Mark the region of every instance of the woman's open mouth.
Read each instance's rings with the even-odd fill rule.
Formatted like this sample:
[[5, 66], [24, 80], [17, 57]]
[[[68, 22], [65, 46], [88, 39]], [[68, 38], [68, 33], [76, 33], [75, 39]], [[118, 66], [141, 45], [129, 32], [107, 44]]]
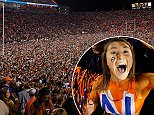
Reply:
[[117, 67], [118, 72], [123, 73], [126, 71], [126, 64], [119, 64]]

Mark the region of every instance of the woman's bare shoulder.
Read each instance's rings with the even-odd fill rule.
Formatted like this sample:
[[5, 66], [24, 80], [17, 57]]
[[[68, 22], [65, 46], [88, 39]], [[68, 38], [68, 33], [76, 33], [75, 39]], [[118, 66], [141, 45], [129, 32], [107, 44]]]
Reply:
[[141, 74], [137, 74], [135, 77], [135, 84], [138, 97], [145, 98], [146, 98], [149, 93], [151, 89], [154, 89], [154, 73], [143, 73]]
[[154, 73], [142, 73], [140, 74], [136, 74], [135, 78], [136, 82], [136, 86], [137, 84], [140, 88], [144, 89], [142, 88], [152, 88], [153, 90], [154, 86]]

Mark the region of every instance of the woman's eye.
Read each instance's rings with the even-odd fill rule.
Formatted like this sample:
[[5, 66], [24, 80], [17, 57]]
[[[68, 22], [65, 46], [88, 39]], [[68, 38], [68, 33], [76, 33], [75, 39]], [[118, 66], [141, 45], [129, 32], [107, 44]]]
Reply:
[[116, 51], [112, 51], [111, 54], [116, 54]]
[[128, 53], [130, 52], [126, 50], [122, 53]]

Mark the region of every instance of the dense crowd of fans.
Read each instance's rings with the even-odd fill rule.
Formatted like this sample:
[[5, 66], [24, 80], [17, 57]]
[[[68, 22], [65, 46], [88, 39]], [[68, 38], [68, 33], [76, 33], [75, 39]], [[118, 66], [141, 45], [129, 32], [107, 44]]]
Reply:
[[[101, 39], [104, 38], [117, 35], [127, 35], [142, 39], [149, 42], [153, 37], [153, 14], [153, 10], [131, 10], [127, 11], [118, 11], [102, 12], [72, 13], [68, 15], [48, 14], [28, 14], [17, 12], [10, 12], [5, 14], [5, 33], [6, 41], [15, 41], [35, 39], [47, 39], [62, 38], [67, 37], [68, 40], [70, 35], [81, 35], [96, 34], [99, 36], [101, 35]], [[96, 38], [93, 38], [99, 40], [96, 35]]]
[[[105, 38], [115, 36], [130, 36], [141, 39], [154, 46], [154, 10], [131, 10], [129, 11], [121, 11], [99, 12], [86, 12], [72, 13], [67, 15], [55, 14], [36, 14], [26, 13], [15, 11], [5, 13], [5, 38], [5, 44], [3, 44], [2, 29], [3, 25], [2, 21], [0, 23], [0, 66], [1, 88], [1, 99], [5, 102], [9, 105], [12, 101], [14, 102], [9, 109], [14, 112], [15, 113], [22, 113], [27, 111], [32, 114], [33, 113], [41, 113], [40, 111], [48, 113], [48, 109], [55, 111], [54, 109], [63, 107], [70, 115], [71, 113], [68, 109], [67, 100], [72, 99], [70, 86], [71, 82], [71, 77], [73, 73], [75, 66], [79, 59], [85, 51], [87, 49], [95, 43]], [[32, 108], [38, 108], [43, 105], [41, 104], [46, 105], [42, 99], [43, 96], [49, 96], [50, 93], [50, 99], [45, 100], [45, 102], [48, 101], [50, 108], [45, 108], [45, 110], [35, 111], [30, 112], [30, 108], [25, 110], [26, 104], [22, 108], [20, 103], [27, 103], [33, 96], [38, 97], [34, 100]], [[22, 91], [29, 92], [28, 97], [26, 102], [21, 101], [20, 95], [22, 95]], [[8, 82], [12, 81], [6, 85], [12, 87], [12, 91], [5, 89], [3, 85]], [[0, 14], [0, 19], [3, 20], [2, 11]], [[9, 99], [9, 103], [6, 102], [7, 100], [5, 98]], [[10, 96], [5, 95], [10, 92]], [[42, 88], [47, 88], [45, 89], [42, 92]], [[12, 105], [15, 107], [11, 110]], [[50, 89], [49, 91], [46, 89]]]

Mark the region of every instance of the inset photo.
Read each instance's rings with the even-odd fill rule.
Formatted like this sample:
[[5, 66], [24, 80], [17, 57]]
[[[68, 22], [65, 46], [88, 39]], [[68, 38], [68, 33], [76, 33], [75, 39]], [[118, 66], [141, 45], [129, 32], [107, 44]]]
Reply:
[[75, 104], [79, 114], [86, 115], [106, 115], [110, 114], [119, 115], [141, 115], [147, 111], [152, 111], [152, 107], [154, 106], [154, 90], [153, 92], [154, 86], [154, 48], [150, 45], [145, 42], [133, 37], [125, 36], [117, 36], [108, 38], [98, 42], [89, 48], [82, 56], [78, 62], [75, 68], [72, 79], [72, 93]]

